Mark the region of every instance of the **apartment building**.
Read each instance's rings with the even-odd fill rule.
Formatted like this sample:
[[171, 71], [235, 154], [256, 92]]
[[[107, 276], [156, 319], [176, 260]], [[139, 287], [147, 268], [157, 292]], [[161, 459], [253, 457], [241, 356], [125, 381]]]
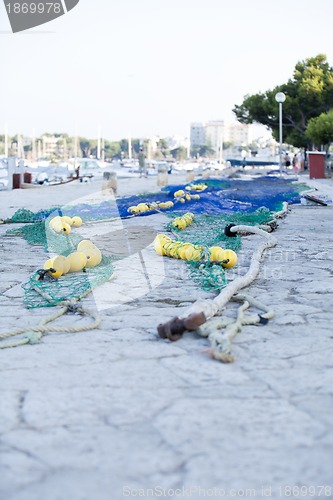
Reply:
[[222, 120], [218, 120], [191, 124], [190, 137], [191, 147], [206, 145], [210, 145], [217, 153], [222, 142], [229, 142], [235, 145], [248, 145], [251, 141], [251, 130], [250, 125], [246, 125], [235, 123], [226, 123]]

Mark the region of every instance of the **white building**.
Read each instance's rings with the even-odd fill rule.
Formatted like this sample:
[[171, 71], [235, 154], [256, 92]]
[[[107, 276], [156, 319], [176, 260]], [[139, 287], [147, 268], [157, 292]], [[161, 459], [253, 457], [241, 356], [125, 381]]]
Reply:
[[62, 156], [64, 155], [65, 145], [64, 139], [62, 137], [48, 136], [42, 136], [43, 156], [43, 157]]
[[226, 131], [226, 127], [224, 121], [210, 121], [205, 124], [205, 131], [206, 141], [205, 143], [214, 149], [216, 153], [220, 150], [222, 143], [226, 141], [225, 136]]
[[238, 123], [226, 123], [222, 120], [218, 120], [209, 122], [193, 123], [191, 124], [190, 135], [191, 147], [205, 145], [209, 145], [217, 152], [219, 151], [221, 142], [230, 142], [236, 145], [248, 145], [251, 141], [251, 129], [249, 125], [245, 125]]

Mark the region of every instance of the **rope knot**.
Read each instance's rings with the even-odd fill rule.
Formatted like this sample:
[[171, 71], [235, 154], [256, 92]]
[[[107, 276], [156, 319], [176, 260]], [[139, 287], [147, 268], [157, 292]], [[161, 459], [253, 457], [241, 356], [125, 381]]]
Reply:
[[79, 306], [78, 302], [70, 301], [67, 302], [69, 303], [66, 303], [67, 310], [68, 312], [77, 313], [79, 310]]
[[31, 331], [26, 333], [25, 337], [28, 341], [29, 344], [33, 345], [39, 343], [42, 337], [42, 333], [41, 332], [37, 332]]

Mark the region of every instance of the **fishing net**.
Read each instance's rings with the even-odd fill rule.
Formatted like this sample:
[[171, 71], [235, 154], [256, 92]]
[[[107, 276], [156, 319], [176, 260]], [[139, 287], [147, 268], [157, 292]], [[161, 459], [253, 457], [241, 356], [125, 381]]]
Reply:
[[[272, 220], [272, 212], [266, 208], [263, 207], [252, 213], [247, 213], [235, 212], [232, 214], [214, 215], [200, 214], [196, 215], [192, 224], [188, 225], [185, 230], [179, 230], [173, 226], [173, 220], [166, 225], [166, 230], [173, 233], [176, 240], [185, 243], [190, 243], [198, 248], [200, 254], [194, 256], [199, 260], [187, 260], [186, 262], [190, 269], [190, 276], [200, 287], [207, 291], [220, 290], [227, 284], [227, 279], [226, 270], [219, 264], [211, 264], [210, 257], [209, 247], [218, 246], [224, 249], [230, 249], [237, 253], [241, 248], [241, 239], [239, 235], [231, 238], [225, 235], [224, 230], [227, 224], [246, 225], [255, 226], [266, 224]], [[181, 245], [179, 245], [178, 250], [176, 249], [173, 255], [174, 258], [182, 258]], [[176, 217], [180, 216], [179, 212]]]
[[[134, 216], [146, 216], [157, 212], [155, 208], [151, 209], [151, 205], [172, 201], [174, 205], [166, 210], [157, 208], [171, 217], [180, 216], [190, 211], [195, 215], [194, 223], [181, 232], [168, 224], [167, 229], [172, 231], [177, 241], [188, 242], [201, 248], [202, 259], [188, 259], [191, 277], [206, 290], [220, 290], [227, 282], [225, 269], [220, 265], [210, 263], [208, 249], [212, 246], [219, 246], [236, 251], [240, 250], [241, 242], [239, 237], [229, 238], [224, 235], [224, 228], [228, 223], [252, 225], [266, 224], [271, 218], [272, 211], [280, 210], [283, 202], [300, 203], [300, 194], [307, 186], [294, 183], [287, 179], [268, 177], [262, 177], [252, 180], [228, 179], [205, 179], [205, 181], [195, 181], [187, 185], [169, 186], [156, 193], [150, 193], [93, 203], [80, 203], [40, 210], [35, 213], [25, 209], [18, 210], [7, 222], [30, 223], [6, 232], [7, 234], [23, 236], [32, 245], [42, 245], [47, 252], [66, 256], [75, 250], [82, 237], [74, 231], [67, 235], [57, 233], [49, 227], [48, 220], [56, 215], [80, 216], [84, 222], [129, 217], [128, 208], [145, 202], [149, 209]], [[24, 285], [25, 295], [25, 304], [29, 307], [38, 307], [54, 305], [68, 298], [79, 297], [88, 289], [97, 286], [109, 279], [112, 273], [112, 264], [104, 259], [101, 265], [86, 272], [65, 275], [55, 282], [36, 281], [36, 274]], [[36, 292], [36, 287], [48, 295], [49, 301]], [[183, 191], [184, 195], [179, 195], [179, 191]]]
[[30, 210], [22, 208], [16, 211], [10, 219], [6, 219], [6, 222], [17, 223], [32, 223], [39, 222], [44, 220], [53, 212], [59, 210], [59, 206], [54, 208], [51, 208], [47, 210], [40, 210], [35, 213]]
[[24, 292], [24, 303], [27, 308], [32, 308], [49, 307], [59, 305], [63, 301], [81, 298], [93, 289], [109, 280], [113, 273], [113, 265], [110, 258], [103, 257], [102, 261], [99, 266], [93, 268], [89, 268], [79, 272], [66, 274], [58, 279], [54, 279], [47, 274], [42, 280], [38, 271], [31, 276], [28, 282], [22, 285]]
[[[208, 179], [204, 181], [195, 181], [190, 184], [164, 187], [159, 193], [144, 193], [136, 196], [124, 197], [113, 200], [108, 200], [97, 203], [80, 203], [40, 210], [36, 213], [23, 209], [18, 210], [7, 222], [37, 222], [44, 221], [53, 214], [60, 215], [66, 215], [70, 217], [79, 216], [85, 221], [94, 221], [129, 216], [128, 207], [144, 202], [150, 204], [164, 202], [172, 200], [174, 204], [174, 209], [183, 213], [190, 211], [196, 213], [214, 214], [239, 212], [252, 212], [263, 206], [271, 210], [278, 210], [284, 200], [290, 203], [300, 203], [300, 192], [306, 189], [305, 185], [295, 183], [290, 180], [281, 178], [264, 176], [259, 178], [250, 180], [230, 179]], [[174, 194], [181, 189], [186, 193], [199, 195], [200, 199], [191, 199], [181, 203], [180, 199], [175, 199]], [[203, 185], [207, 187], [202, 191], [194, 189], [198, 185]], [[154, 210], [139, 214], [143, 216], [150, 215]]]
[[81, 236], [73, 231], [70, 235], [66, 235], [53, 231], [46, 222], [37, 222], [9, 230], [6, 234], [23, 237], [30, 245], [42, 245], [47, 252], [59, 254], [66, 256], [75, 251], [78, 244], [82, 239]]
[[[87, 268], [82, 271], [64, 275], [57, 279], [40, 270], [35, 272], [30, 278], [28, 282], [22, 285], [25, 293], [24, 298], [24, 303], [27, 308], [46, 307], [54, 306], [66, 300], [79, 299], [92, 289], [106, 282], [113, 273], [112, 257], [103, 256], [101, 263], [97, 266], [93, 268]], [[51, 228], [49, 224], [49, 218], [43, 221], [39, 221], [23, 225], [19, 228], [15, 228], [7, 232], [7, 234], [14, 235], [18, 235], [24, 237], [31, 245], [42, 245], [47, 253], [58, 255], [67, 256], [77, 250], [77, 246], [83, 238], [78, 232], [73, 231], [69, 234], [58, 233]], [[25, 212], [21, 211], [18, 218], [22, 221], [29, 211]], [[59, 214], [52, 209], [51, 217]], [[48, 214], [49, 211], [43, 211], [43, 214]], [[35, 216], [37, 221], [39, 216]]]

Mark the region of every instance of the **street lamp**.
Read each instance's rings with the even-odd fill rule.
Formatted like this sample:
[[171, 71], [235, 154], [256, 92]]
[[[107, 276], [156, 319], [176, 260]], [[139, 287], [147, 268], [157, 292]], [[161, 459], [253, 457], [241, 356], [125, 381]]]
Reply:
[[280, 175], [282, 175], [282, 103], [286, 100], [286, 96], [283, 92], [279, 92], [275, 95], [275, 99], [279, 104], [279, 161]]

